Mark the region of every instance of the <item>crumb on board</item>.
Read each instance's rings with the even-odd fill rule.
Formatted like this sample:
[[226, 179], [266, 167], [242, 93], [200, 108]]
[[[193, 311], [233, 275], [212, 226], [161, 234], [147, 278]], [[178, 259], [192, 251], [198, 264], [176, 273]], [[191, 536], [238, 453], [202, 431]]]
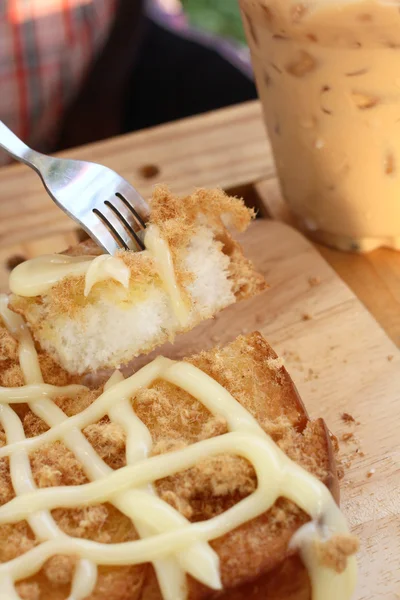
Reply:
[[222, 339], [218, 336], [216, 335], [212, 335], [214, 336], [211, 336], [211, 341], [214, 343], [218, 344], [221, 340]]
[[341, 480], [344, 478], [345, 473], [344, 466], [342, 458], [343, 457], [337, 456], [336, 461], [336, 470], [338, 479]]
[[319, 375], [311, 368], [309, 368], [307, 374], [305, 378], [305, 381], [309, 381], [314, 380], [319, 378]]
[[[346, 470], [350, 469], [352, 465], [354, 460], [365, 457], [365, 453], [361, 449], [360, 447], [352, 448], [350, 451], [340, 457], [340, 467]], [[355, 444], [360, 442], [354, 438], [349, 438], [349, 443], [353, 443]]]
[[394, 358], [394, 355], [388, 355], [387, 358], [387, 359], [390, 363]]
[[341, 465], [337, 467], [337, 476], [339, 480], [342, 480], [344, 477], [344, 469]]
[[321, 278], [318, 276], [312, 276], [308, 278], [308, 282], [310, 286], [310, 287], [314, 287], [320, 284], [321, 282]]
[[282, 354], [286, 358], [290, 361], [295, 362], [301, 362], [301, 358], [299, 354], [295, 352], [293, 352], [289, 350], [284, 350]]
[[367, 473], [367, 478], [369, 478], [373, 476], [376, 470], [375, 468], [371, 468]]
[[286, 363], [300, 372], [304, 372], [305, 369], [302, 363], [301, 356], [297, 353], [289, 350], [285, 350], [281, 353]]
[[348, 423], [352, 422], [356, 422], [355, 421], [354, 417], [350, 414], [346, 412], [345, 412], [341, 414], [341, 418], [344, 422]]
[[[341, 434], [339, 438], [340, 442], [344, 442], [345, 445], [340, 447], [340, 452], [339, 463], [346, 471], [352, 467], [353, 461], [357, 461], [361, 458], [365, 457], [365, 455], [359, 438], [355, 436], [354, 427], [353, 430]], [[353, 416], [348, 413], [344, 413], [340, 416], [346, 424], [355, 426], [360, 423], [355, 420]]]
[[308, 313], [303, 313], [301, 318], [302, 318], [303, 321], [308, 321], [312, 319], [312, 316]]

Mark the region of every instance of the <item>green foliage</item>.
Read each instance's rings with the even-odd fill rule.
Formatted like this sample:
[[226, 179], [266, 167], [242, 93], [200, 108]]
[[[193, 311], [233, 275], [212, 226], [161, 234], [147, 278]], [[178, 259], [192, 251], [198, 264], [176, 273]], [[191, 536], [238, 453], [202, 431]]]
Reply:
[[232, 38], [240, 42], [245, 42], [245, 40], [238, 3], [238, 0], [181, 0], [184, 7], [189, 17], [191, 24], [197, 27], [225, 37]]

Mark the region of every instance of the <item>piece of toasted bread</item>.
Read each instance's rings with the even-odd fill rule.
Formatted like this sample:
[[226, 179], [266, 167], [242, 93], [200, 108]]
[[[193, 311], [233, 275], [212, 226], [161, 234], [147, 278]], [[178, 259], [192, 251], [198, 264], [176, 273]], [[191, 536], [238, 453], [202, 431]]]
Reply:
[[[244, 231], [254, 213], [245, 207], [242, 201], [228, 196], [220, 190], [200, 190], [184, 198], [174, 197], [165, 187], [157, 187], [153, 195], [150, 222], [157, 225], [171, 252], [178, 285], [191, 313], [187, 325], [181, 326], [173, 310], [170, 298], [163, 286], [153, 259], [148, 253], [121, 252], [117, 254], [130, 269], [130, 281], [127, 289], [112, 279], [97, 283], [88, 296], [84, 297], [84, 276], [66, 277], [41, 296], [26, 298], [13, 295], [10, 300], [10, 307], [24, 316], [40, 346], [70, 373], [80, 373], [118, 366], [128, 362], [136, 356], [148, 352], [180, 332], [192, 328], [202, 320], [209, 318], [225, 307], [243, 298], [251, 296], [266, 288], [264, 278], [256, 272], [228, 231], [223, 223], [230, 222], [238, 231]], [[75, 255], [99, 254], [100, 250], [93, 242], [89, 241], [70, 249], [67, 253]]]
[[[324, 482], [338, 500], [338, 482], [331, 437], [322, 419], [311, 421], [282, 362], [258, 332], [239, 338], [225, 346], [186, 359], [219, 382], [255, 417], [262, 427], [288, 456]], [[311, 600], [310, 584], [307, 573], [295, 551], [287, 547], [295, 531], [310, 518], [289, 501], [280, 498], [268, 512], [210, 543], [219, 555], [224, 590], [221, 597], [233, 600]], [[156, 482], [157, 494], [193, 522], [207, 519], [222, 512], [252, 492], [257, 484], [253, 467], [245, 460], [236, 456], [225, 455], [206, 458], [193, 468]], [[148, 428], [153, 439], [153, 454], [159, 454], [225, 433], [227, 429], [224, 419], [211, 414], [202, 404], [187, 393], [162, 380], [157, 380], [150, 388], [140, 389], [133, 400], [134, 411]], [[105, 542], [118, 542], [138, 539], [130, 520], [109, 504], [67, 510], [59, 509], [51, 512], [60, 528], [70, 535]], [[97, 586], [89, 600], [162, 600], [151, 565], [128, 567], [100, 567]], [[36, 484], [40, 487], [81, 484], [87, 481], [79, 462], [62, 442], [54, 442], [31, 453], [31, 464]], [[49, 560], [38, 574], [16, 585], [23, 600], [60, 600], [67, 597], [75, 562], [73, 558], [57, 556]], [[104, 418], [99, 422], [85, 428], [84, 434], [98, 453], [112, 468], [117, 469], [125, 465], [125, 437], [121, 427]], [[4, 562], [32, 548], [35, 543], [28, 525], [23, 522], [16, 525], [0, 525], [0, 560]], [[2, 369], [1, 384], [20, 385], [21, 380], [16, 354], [16, 342], [0, 328]], [[102, 390], [93, 390], [73, 399], [59, 398], [54, 401], [69, 417], [86, 408]], [[24, 405], [18, 405], [18, 411], [28, 437], [44, 432], [48, 427]], [[0, 459], [0, 504], [14, 497], [6, 459]], [[197, 600], [216, 597], [216, 592], [189, 578], [189, 600]], [[56, 365], [43, 354], [41, 360], [45, 381], [54, 383]], [[60, 384], [68, 383], [69, 375], [59, 369]], [[4, 433], [0, 437], [4, 446]]]

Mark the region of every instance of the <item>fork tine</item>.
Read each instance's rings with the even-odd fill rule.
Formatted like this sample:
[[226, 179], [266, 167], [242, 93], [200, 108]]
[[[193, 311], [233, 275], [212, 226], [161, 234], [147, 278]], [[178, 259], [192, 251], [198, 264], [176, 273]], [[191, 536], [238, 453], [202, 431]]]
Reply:
[[[103, 250], [111, 255], [113, 255], [119, 250], [124, 247], [115, 235], [111, 231], [100, 216], [94, 212], [93, 209], [84, 214], [81, 219], [77, 220], [77, 222], [99, 246], [103, 248]], [[70, 215], [75, 219], [74, 215]]]
[[144, 243], [142, 241], [134, 230], [132, 226], [124, 216], [118, 209], [118, 208], [114, 205], [108, 200], [103, 203], [112, 210], [116, 216], [121, 222], [126, 229], [131, 235], [141, 250], [145, 249]]
[[93, 212], [103, 223], [111, 233], [113, 237], [117, 239], [121, 247], [126, 250], [130, 250], [128, 246], [124, 240], [120, 235], [113, 225], [107, 218], [107, 217], [96, 208], [95, 209], [94, 207]]
[[112, 225], [113, 229], [118, 233], [119, 237], [123, 239], [124, 243], [123, 248], [127, 247], [128, 249], [133, 251], [137, 251], [141, 249], [137, 244], [135, 238], [127, 228], [120, 217], [119, 211], [115, 211], [111, 206], [111, 202], [105, 201], [101, 205], [96, 207], [106, 218], [108, 222]]
[[134, 209], [139, 218], [138, 221], [145, 227], [146, 222], [150, 216], [150, 208], [148, 204], [135, 188], [131, 184], [125, 180], [121, 180], [115, 188], [114, 193], [119, 197], [123, 197], [129, 210]]
[[146, 224], [142, 218], [132, 205], [128, 200], [122, 193], [116, 192], [115, 196], [117, 196], [125, 205], [130, 211], [133, 215], [136, 221], [141, 227], [142, 229], [146, 229]]

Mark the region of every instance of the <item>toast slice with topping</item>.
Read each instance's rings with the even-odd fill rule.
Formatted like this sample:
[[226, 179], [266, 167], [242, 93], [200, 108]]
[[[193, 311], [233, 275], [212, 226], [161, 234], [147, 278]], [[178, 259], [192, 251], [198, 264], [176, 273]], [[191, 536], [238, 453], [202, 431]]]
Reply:
[[[310, 420], [291, 379], [281, 361], [259, 333], [239, 337], [227, 346], [200, 353], [185, 360], [223, 386], [254, 419], [288, 457], [326, 485], [337, 501], [339, 493], [338, 480], [335, 462], [335, 441], [329, 433], [322, 419]], [[310, 580], [295, 548], [290, 547], [290, 539], [310, 518], [291, 501], [280, 497], [268, 511], [210, 542], [210, 546], [218, 555], [223, 590], [218, 593], [190, 576], [186, 577], [189, 600], [201, 600], [218, 597], [234, 600], [311, 600]], [[205, 457], [191, 468], [157, 480], [154, 485], [157, 496], [192, 523], [204, 521], [221, 514], [254, 492], [258, 482], [252, 463], [231, 453]], [[136, 415], [149, 431], [152, 444], [151, 456], [156, 456], [190, 447], [199, 442], [224, 435], [228, 430], [227, 420], [216, 412], [211, 413], [203, 404], [181, 388], [163, 379], [157, 379], [150, 385], [140, 387], [130, 401]], [[51, 513], [58, 526], [68, 535], [108, 544], [138, 540], [137, 530], [130, 519], [109, 502], [72, 508], [57, 508]], [[96, 587], [87, 600], [161, 600], [162, 596], [152, 564], [99, 567]], [[36, 448], [29, 456], [35, 482], [38, 488], [84, 485], [88, 480], [78, 458], [60, 441], [54, 441]], [[48, 560], [38, 573], [17, 584], [17, 590], [23, 600], [59, 600], [68, 596], [76, 561], [76, 557], [56, 555]], [[112, 469], [117, 471], [126, 465], [126, 435], [123, 427], [107, 416], [83, 428], [84, 435], [101, 459]], [[37, 543], [27, 522], [22, 520], [15, 524], [0, 524], [0, 559], [3, 563], [32, 549]], [[17, 343], [3, 327], [0, 331], [1, 353], [0, 385], [21, 386], [21, 370], [18, 363]], [[356, 550], [357, 543], [351, 536], [344, 536], [340, 543], [321, 549], [321, 559], [331, 569], [339, 571], [345, 567], [347, 556]], [[62, 394], [53, 401], [69, 417], [80, 413], [95, 402], [103, 390], [84, 390], [73, 398]], [[49, 428], [27, 405], [19, 404], [16, 409], [28, 438], [44, 433]], [[39, 357], [45, 382], [66, 385], [75, 381], [43, 353]], [[14, 497], [7, 458], [0, 458], [0, 504], [4, 505]], [[1, 446], [6, 444], [6, 435], [1, 431]]]
[[[246, 230], [254, 214], [240, 199], [229, 197], [220, 190], [199, 190], [184, 198], [175, 197], [164, 187], [157, 187], [151, 202], [150, 232], [162, 240], [161, 257], [168, 255], [173, 270], [165, 274], [151, 248], [137, 253], [122, 251], [115, 256], [119, 261], [117, 275], [103, 269], [99, 278], [98, 271], [89, 279], [77, 271], [58, 279], [52, 274], [48, 279], [55, 281], [48, 289], [36, 295], [30, 283], [32, 276], [31, 260], [17, 267], [10, 277], [11, 289], [18, 292], [11, 296], [10, 307], [24, 316], [40, 346], [69, 372], [79, 374], [104, 368], [113, 368], [128, 362], [140, 354], [147, 353], [182, 331], [190, 330], [201, 321], [214, 316], [217, 312], [231, 304], [258, 293], [267, 287], [264, 279], [244, 256], [240, 247], [228, 231], [227, 224], [239, 231]], [[89, 255], [96, 257], [101, 252], [91, 240], [69, 249], [66, 254], [87, 260]], [[43, 272], [44, 262], [37, 266]], [[15, 285], [18, 278], [23, 285]]]

